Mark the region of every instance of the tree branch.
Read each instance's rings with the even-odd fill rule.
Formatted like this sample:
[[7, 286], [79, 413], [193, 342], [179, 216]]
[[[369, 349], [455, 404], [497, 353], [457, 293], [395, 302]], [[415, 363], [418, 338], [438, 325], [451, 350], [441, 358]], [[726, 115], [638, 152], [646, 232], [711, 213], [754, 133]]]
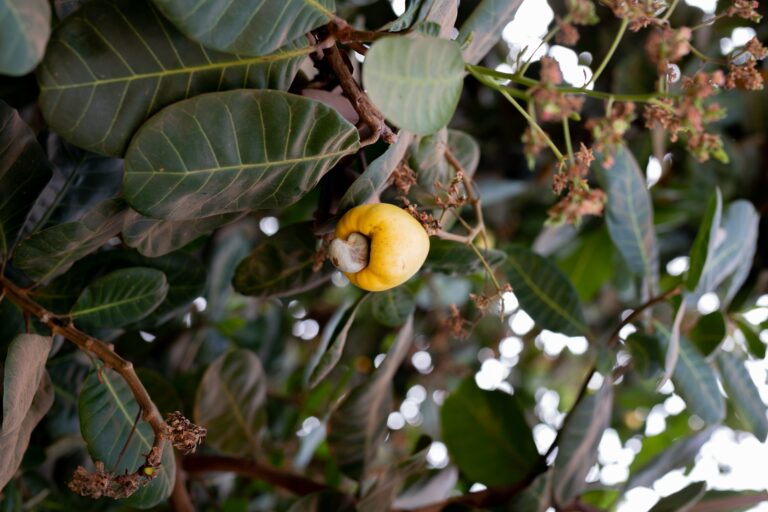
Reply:
[[196, 455], [183, 457], [183, 468], [190, 473], [213, 472], [230, 472], [238, 475], [255, 479], [286, 490], [294, 494], [302, 496], [322, 491], [333, 490], [331, 487], [303, 476], [260, 463], [256, 461], [224, 456], [204, 455]]

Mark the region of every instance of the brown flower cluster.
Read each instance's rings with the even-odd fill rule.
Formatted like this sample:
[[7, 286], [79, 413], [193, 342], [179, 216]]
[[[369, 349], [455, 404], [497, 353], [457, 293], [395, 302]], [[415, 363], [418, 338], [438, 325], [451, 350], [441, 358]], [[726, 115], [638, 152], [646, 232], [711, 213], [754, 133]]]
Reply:
[[613, 11], [614, 15], [620, 18], [629, 20], [629, 29], [633, 31], [637, 31], [650, 25], [656, 22], [658, 14], [667, 6], [666, 2], [659, 0], [603, 0], [603, 3]]
[[462, 317], [461, 312], [455, 304], [451, 304], [449, 307], [449, 316], [443, 321], [444, 325], [453, 336], [457, 338], [465, 338], [469, 335], [469, 331], [465, 327], [468, 322]]
[[590, 130], [593, 138], [593, 144], [592, 148], [596, 151], [605, 155], [603, 165], [607, 168], [613, 166], [613, 158], [610, 156], [619, 145], [623, 142], [625, 134], [629, 129], [633, 120], [635, 119], [635, 105], [632, 101], [614, 103], [605, 117], [601, 118], [594, 118], [587, 120], [585, 124], [586, 128]]
[[564, 222], [572, 224], [578, 223], [584, 215], [601, 215], [606, 201], [606, 196], [602, 190], [592, 190], [586, 179], [591, 163], [595, 160], [592, 150], [581, 143], [579, 151], [575, 152], [573, 162], [563, 171], [557, 173], [553, 179], [553, 191], [558, 195], [567, 189], [567, 194], [548, 211], [550, 224], [559, 224]]
[[692, 34], [692, 30], [688, 27], [681, 27], [677, 29], [665, 28], [651, 31], [646, 42], [645, 49], [647, 56], [652, 63], [656, 64], [658, 73], [663, 74], [667, 73], [669, 65], [680, 61], [682, 58], [690, 53], [690, 41]]
[[401, 161], [399, 165], [393, 170], [391, 177], [392, 183], [399, 192], [404, 195], [408, 194], [411, 187], [417, 183], [416, 176], [414, 172], [405, 161]]
[[[739, 88], [747, 90], [763, 90], [764, 79], [760, 71], [757, 66], [757, 62], [768, 56], [768, 49], [754, 36], [744, 48], [744, 50], [738, 53], [736, 58], [732, 58], [729, 64], [729, 70], [725, 84], [726, 88], [731, 89]], [[737, 63], [739, 57], [745, 58], [744, 63]]]
[[176, 449], [180, 450], [184, 454], [189, 454], [194, 453], [198, 445], [203, 442], [207, 434], [207, 429], [194, 424], [189, 420], [180, 412], [176, 411], [168, 414], [166, 420], [167, 428], [166, 435]]
[[760, 22], [761, 16], [758, 12], [759, 2], [756, 0], [734, 0], [733, 5], [726, 10], [729, 17], [738, 17], [755, 22]]
[[464, 179], [464, 171], [459, 168], [447, 186], [440, 182], [435, 182], [434, 187], [437, 192], [434, 197], [436, 204], [444, 210], [451, 208], [459, 208], [466, 204], [468, 197], [462, 192]]
[[531, 96], [535, 104], [537, 113], [540, 119], [545, 122], [562, 120], [580, 112], [584, 102], [584, 97], [564, 94], [556, 89], [556, 85], [562, 83], [563, 79], [559, 66], [556, 60], [550, 57], [543, 57], [541, 60], [540, 83], [530, 89]]
[[657, 124], [669, 132], [672, 143], [677, 141], [680, 133], [687, 134], [687, 149], [700, 161], [705, 161], [712, 157], [725, 163], [729, 160], [723, 148], [722, 141], [718, 135], [706, 133], [705, 125], [720, 119], [724, 116], [725, 110], [716, 103], [705, 103], [704, 99], [716, 93], [725, 83], [724, 74], [719, 70], [709, 74], [702, 72], [697, 73], [692, 77], [684, 77], [682, 86], [684, 94], [675, 98], [668, 98], [647, 104], [644, 113], [647, 128], [652, 128]]
[[556, 36], [556, 41], [560, 44], [572, 46], [578, 43], [580, 36], [576, 25], [593, 25], [599, 21], [595, 11], [595, 6], [592, 0], [568, 0], [567, 5], [568, 9], [568, 13], [564, 20], [557, 16], [556, 21], [559, 30]]
[[107, 497], [115, 499], [124, 499], [132, 495], [140, 488], [152, 481], [157, 475], [157, 470], [160, 466], [161, 454], [159, 448], [153, 446], [144, 465], [135, 472], [130, 474], [118, 475], [105, 469], [104, 463], [100, 461], [95, 461], [95, 472], [91, 472], [79, 465], [73, 474], [73, 478], [68, 484], [69, 489], [82, 496], [97, 499], [103, 497]]
[[433, 217], [433, 215], [425, 211], [419, 211], [417, 204], [411, 203], [405, 196], [400, 196], [399, 198], [404, 204], [404, 209], [414, 218], [421, 223], [428, 235], [432, 236], [437, 234], [441, 229], [439, 221]]

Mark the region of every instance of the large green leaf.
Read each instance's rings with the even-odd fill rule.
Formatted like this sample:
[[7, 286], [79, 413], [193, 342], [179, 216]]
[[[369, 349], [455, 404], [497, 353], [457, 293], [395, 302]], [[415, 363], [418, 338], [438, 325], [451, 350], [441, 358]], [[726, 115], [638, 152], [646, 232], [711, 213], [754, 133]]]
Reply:
[[258, 223], [251, 219], [245, 219], [219, 232], [214, 239], [212, 254], [209, 259], [208, 268], [209, 276], [206, 290], [207, 302], [207, 314], [209, 319], [214, 322], [221, 320], [227, 309], [228, 303], [233, 291], [232, 280], [236, 269], [239, 262], [248, 255], [259, 236]]
[[478, 388], [472, 377], [463, 381], [457, 390], [450, 394], [441, 408], [441, 425], [442, 437], [454, 462], [469, 479], [491, 486], [509, 485], [524, 479], [543, 463], [534, 443], [531, 430], [526, 421], [521, 407], [516, 398], [502, 391], [488, 391]]
[[74, 262], [95, 251], [122, 230], [127, 210], [124, 200], [118, 199], [103, 201], [76, 221], [59, 224], [33, 234], [22, 241], [17, 248], [14, 259], [14, 265], [22, 270], [32, 279], [38, 282], [45, 282], [69, 269]]
[[659, 500], [649, 512], [686, 512], [692, 508], [705, 494], [707, 487], [706, 482], [695, 482], [682, 489]]
[[358, 130], [330, 107], [310, 99], [277, 91], [259, 90], [239, 90], [201, 95], [167, 107], [144, 124], [133, 139], [126, 154], [125, 197], [134, 209], [149, 217], [169, 219], [191, 219], [250, 209], [284, 207], [299, 199], [342, 157], [359, 149]]
[[614, 273], [615, 268], [614, 259], [615, 254], [606, 229], [601, 228], [580, 234], [574, 248], [571, 252], [557, 262], [559, 267], [565, 274], [573, 285], [582, 301], [589, 301], [597, 294], [606, 282], [610, 280]]
[[385, 291], [372, 294], [371, 307], [373, 317], [382, 324], [392, 327], [402, 325], [413, 312], [415, 308], [415, 297], [407, 287], [403, 286], [398, 287]]
[[214, 0], [154, 0], [155, 3], [172, 22], [190, 37], [208, 47], [232, 53], [242, 53], [250, 55], [261, 55], [269, 53], [291, 41], [331, 21], [335, 9], [334, 0], [240, 0], [236, 2], [221, 2]]
[[[119, 474], [135, 472], [145, 461], [145, 457], [153, 445], [154, 434], [150, 425], [141, 419], [139, 406], [124, 380], [115, 372], [105, 367], [87, 377], [80, 394], [79, 407], [81, 431], [89, 452], [93, 460], [103, 462], [107, 470]], [[147, 485], [142, 487], [124, 502], [127, 504], [141, 508], [149, 508], [158, 504], [168, 498], [172, 491], [175, 479], [175, 460], [170, 442], [165, 442], [163, 446], [161, 465], [157, 472], [157, 476]]]
[[13, 478], [21, 463], [28, 446], [32, 431], [52, 405], [54, 397], [50, 379], [45, 369], [46, 360], [51, 349], [52, 338], [29, 334], [21, 334], [16, 337], [10, 345], [4, 367], [2, 393], [2, 420], [0, 424], [0, 491]]
[[52, 174], [44, 152], [38, 143], [32, 130], [22, 121], [17, 112], [0, 100], [0, 259], [4, 259], [11, 250], [36, 198], [42, 191], [50, 179]]
[[610, 379], [606, 378], [601, 388], [594, 394], [584, 397], [571, 411], [566, 419], [559, 436], [557, 457], [554, 464], [553, 483], [553, 497], [556, 504], [564, 504], [569, 502], [580, 494], [586, 485], [586, 477], [592, 466], [596, 463], [598, 447], [605, 430], [610, 424], [613, 405], [613, 385]]
[[393, 345], [388, 352], [382, 364], [369, 379], [356, 387], [347, 395], [329, 418], [327, 441], [332, 454], [340, 469], [356, 479], [362, 479], [367, 471], [387, 433], [387, 418], [392, 409], [392, 380], [398, 368], [410, 349], [413, 336], [413, 318], [412, 315], [398, 333]]
[[737, 414], [751, 432], [763, 443], [768, 437], [768, 419], [766, 415], [766, 407], [754, 382], [744, 363], [744, 359], [731, 352], [720, 350], [715, 358], [723, 386]]
[[633, 273], [655, 283], [657, 279], [658, 269], [658, 251], [653, 220], [653, 209], [645, 178], [635, 158], [626, 147], [620, 146], [612, 156], [613, 164], [607, 169], [603, 167], [603, 158], [598, 159], [596, 166], [598, 177], [608, 197], [605, 213], [607, 227], [615, 246], [622, 255]]
[[745, 338], [746, 344], [750, 353], [759, 359], [764, 359], [766, 354], [766, 344], [762, 341], [752, 325], [748, 322], [741, 318], [737, 317], [734, 321], [739, 330]]
[[300, 62], [312, 50], [306, 45], [292, 44], [273, 54], [259, 57], [246, 57], [210, 51], [181, 34], [146, 0], [90, 1], [59, 25], [54, 32], [39, 73], [41, 109], [51, 127], [76, 145], [104, 154], [122, 156], [132, 136], [146, 119], [166, 106], [183, 99], [206, 92], [244, 88], [287, 89], [294, 77]]
[[76, 220], [101, 201], [114, 197], [120, 192], [123, 176], [123, 163], [121, 159], [105, 157], [83, 150], [64, 141], [59, 135], [52, 133], [48, 136], [46, 149], [53, 168], [53, 176], [38, 198], [26, 222], [22, 235], [65, 222]]
[[147, 257], [159, 257], [181, 248], [199, 237], [210, 234], [214, 230], [239, 218], [243, 214], [235, 212], [192, 220], [165, 220], [153, 219], [137, 215], [135, 219], [126, 223], [122, 233], [122, 237], [126, 245], [134, 248]]
[[0, 0], [0, 75], [8, 75], [19, 76], [24, 75], [33, 70], [43, 56], [50, 33], [51, 17], [51, 10], [48, 0]]
[[451, 151], [469, 176], [473, 175], [479, 163], [480, 155], [479, 145], [471, 136], [463, 132], [456, 130], [443, 129], [432, 135], [422, 137], [414, 142], [409, 160], [411, 166], [417, 175], [418, 183], [429, 190], [433, 190], [435, 182], [439, 182], [445, 185], [456, 175], [454, 171], [445, 158], [446, 148]]
[[401, 131], [398, 135], [398, 140], [387, 148], [385, 152], [371, 162], [363, 173], [353, 183], [341, 199], [339, 206], [339, 211], [344, 211], [354, 206], [363, 204], [376, 197], [389, 185], [389, 179], [392, 173], [404, 158], [414, 136], [409, 133]]
[[307, 382], [310, 387], [315, 387], [332, 371], [341, 359], [348, 335], [357, 314], [362, 304], [372, 294], [364, 294], [354, 303], [349, 303], [338, 308], [325, 327], [317, 350], [307, 367]]
[[688, 334], [689, 339], [704, 356], [709, 356], [716, 349], [726, 336], [726, 324], [724, 316], [719, 310], [714, 312], [701, 316]]
[[[456, 242], [432, 238], [427, 259], [425, 263], [425, 267], [437, 272], [441, 272], [450, 274], [455, 273], [466, 274], [483, 271], [484, 267], [473, 250], [464, 244]], [[493, 249], [480, 251], [491, 267], [495, 267], [505, 261], [506, 257], [505, 252]]]
[[86, 327], [97, 327], [110, 328], [121, 327], [144, 318], [156, 308], [166, 297], [168, 290], [168, 284], [165, 276], [161, 271], [149, 268], [134, 267], [115, 271], [93, 282], [81, 293], [70, 314], [79, 325]]
[[267, 380], [260, 360], [251, 350], [239, 349], [222, 355], [210, 365], [203, 376], [197, 391], [194, 411], [196, 422], [207, 427], [208, 431], [206, 442], [220, 451], [234, 455], [253, 457], [261, 452], [261, 434], [266, 422], [266, 404]]
[[588, 330], [579, 299], [574, 287], [557, 267], [547, 259], [521, 246], [511, 246], [507, 251], [507, 260], [504, 266], [511, 285], [522, 307], [540, 327], [572, 336], [585, 335]]
[[463, 50], [463, 56], [465, 61], [470, 64], [478, 64], [483, 58], [501, 38], [502, 29], [514, 19], [515, 15], [523, 0], [481, 0], [460, 28], [457, 40], [462, 46], [466, 45]]
[[459, 47], [455, 42], [436, 38], [410, 38], [393, 36], [377, 40], [368, 51], [363, 71], [363, 81], [370, 98], [388, 120], [404, 129], [420, 135], [427, 135], [437, 131], [449, 122], [457, 105], [463, 84], [464, 64]]
[[312, 232], [310, 223], [299, 223], [281, 229], [274, 235], [264, 238], [245, 259], [238, 264], [233, 280], [234, 289], [243, 294], [264, 297], [277, 297], [296, 294], [313, 288], [323, 283], [329, 276], [327, 272], [313, 270], [315, 259], [317, 240]]
[[686, 286], [689, 290], [694, 290], [698, 284], [700, 278], [705, 265], [708, 258], [714, 255], [714, 251], [716, 246], [717, 232], [720, 226], [720, 222], [722, 213], [722, 196], [718, 187], [711, 198], [703, 220], [701, 224], [690, 253], [690, 263], [685, 282]]

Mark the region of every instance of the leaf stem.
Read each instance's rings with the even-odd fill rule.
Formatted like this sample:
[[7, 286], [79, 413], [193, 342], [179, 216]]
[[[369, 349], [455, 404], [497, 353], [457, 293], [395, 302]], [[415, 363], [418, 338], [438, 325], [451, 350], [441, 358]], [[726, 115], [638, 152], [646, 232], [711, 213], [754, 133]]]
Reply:
[[591, 84], [596, 82], [599, 77], [603, 72], [616, 50], [628, 26], [629, 22], [629, 18], [623, 18], [621, 24], [607, 53], [595, 72], [585, 86], [585, 88]]
[[564, 116], [562, 119], [563, 132], [566, 145], [567, 152], [569, 160], [573, 165], [574, 161], [574, 157], [569, 126], [568, 118]]

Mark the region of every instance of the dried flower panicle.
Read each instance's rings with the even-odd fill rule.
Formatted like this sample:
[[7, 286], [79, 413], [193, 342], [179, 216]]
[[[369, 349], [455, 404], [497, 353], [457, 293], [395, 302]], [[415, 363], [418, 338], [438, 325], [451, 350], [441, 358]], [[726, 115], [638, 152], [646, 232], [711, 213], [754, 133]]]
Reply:
[[405, 210], [414, 218], [421, 223], [428, 235], [432, 236], [437, 234], [441, 229], [440, 223], [431, 213], [424, 211], [419, 211], [418, 205], [411, 203], [405, 196], [400, 196], [399, 199], [403, 202]]
[[579, 42], [580, 35], [575, 25], [571, 22], [557, 17], [556, 21], [559, 30], [556, 35], [556, 43], [567, 46], [574, 46]]
[[727, 13], [729, 17], [738, 17], [755, 22], [760, 22], [762, 18], [758, 11], [759, 3], [757, 0], [734, 0], [732, 6], [728, 8]]
[[692, 36], [692, 30], [688, 27], [681, 27], [677, 29], [666, 28], [651, 31], [646, 42], [645, 50], [649, 60], [657, 66], [657, 72], [660, 74], [665, 74], [670, 64], [677, 63], [684, 57], [690, 53], [690, 40]]
[[604, 192], [598, 189], [591, 189], [585, 179], [578, 178], [570, 181], [571, 185], [568, 194], [552, 207], [548, 210], [548, 224], [560, 224], [564, 223], [575, 224], [579, 223], [584, 215], [593, 215], [597, 216], [602, 215], [607, 198]]
[[573, 24], [580, 25], [593, 25], [599, 22], [599, 19], [596, 13], [595, 5], [592, 0], [568, 0], [567, 4], [568, 10], [568, 18]]
[[540, 84], [532, 87], [530, 91], [539, 117], [542, 121], [559, 121], [564, 118], [568, 118], [581, 111], [585, 97], [565, 94], [556, 89], [556, 85], [562, 83], [563, 77], [559, 65], [556, 60], [550, 57], [541, 57]]
[[755, 60], [762, 60], [768, 57], [768, 49], [756, 38], [758, 37], [754, 37], [745, 45], [745, 49]]
[[156, 465], [146, 464], [136, 472], [130, 474], [118, 475], [106, 470], [103, 461], [94, 461], [95, 469], [92, 473], [80, 465], [73, 474], [73, 478], [68, 484], [69, 489], [82, 496], [97, 499], [104, 497], [116, 499], [124, 499], [132, 495], [141, 487], [147, 484], [157, 476], [156, 468], [160, 466], [158, 454]]
[[593, 118], [586, 121], [585, 125], [591, 132], [594, 150], [605, 155], [603, 162], [604, 167], [608, 168], [613, 165], [613, 159], [611, 155], [624, 140], [624, 136], [631, 126], [632, 121], [635, 119], [635, 104], [630, 101], [626, 102], [617, 102], [612, 105], [605, 118]]
[[411, 187], [417, 183], [417, 181], [415, 173], [405, 161], [401, 161], [399, 165], [394, 170], [392, 173], [391, 178], [392, 183], [399, 192], [404, 195], [408, 194]]
[[725, 86], [728, 90], [737, 88], [754, 91], [763, 89], [764, 84], [764, 80], [760, 71], [757, 67], [757, 60], [753, 58], [749, 58], [745, 63], [739, 65], [734, 62], [729, 62], [729, 70], [726, 79]]
[[167, 428], [166, 435], [175, 448], [186, 454], [194, 453], [198, 445], [203, 442], [207, 434], [207, 429], [201, 426], [195, 425], [180, 412], [176, 411], [168, 414], [166, 420]]
[[465, 329], [467, 322], [462, 316], [460, 310], [454, 303], [449, 306], [449, 316], [445, 319], [444, 324], [453, 336], [459, 338], [466, 338], [469, 334], [468, 330]]
[[667, 3], [661, 0], [603, 0], [603, 3], [611, 9], [616, 17], [629, 20], [629, 29], [633, 31], [637, 31], [657, 22], [657, 16], [667, 7]]

